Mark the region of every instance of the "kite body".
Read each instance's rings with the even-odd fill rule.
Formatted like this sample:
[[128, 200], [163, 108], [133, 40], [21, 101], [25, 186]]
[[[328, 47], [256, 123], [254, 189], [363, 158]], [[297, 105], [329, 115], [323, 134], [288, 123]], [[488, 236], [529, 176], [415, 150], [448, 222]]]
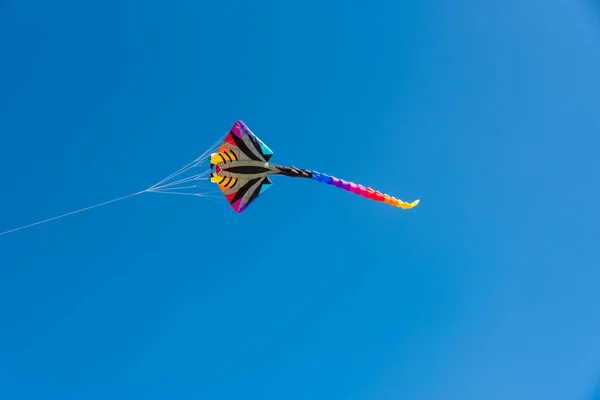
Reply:
[[418, 204], [419, 200], [408, 203], [370, 188], [314, 171], [272, 164], [269, 161], [273, 154], [272, 150], [265, 144], [241, 121], [237, 121], [234, 125], [217, 151], [211, 155], [211, 171], [210, 180], [219, 186], [233, 209], [238, 213], [242, 212], [258, 197], [273, 185], [269, 175], [281, 175], [298, 178], [307, 178], [338, 187], [373, 200], [382, 202], [405, 209], [410, 209]]

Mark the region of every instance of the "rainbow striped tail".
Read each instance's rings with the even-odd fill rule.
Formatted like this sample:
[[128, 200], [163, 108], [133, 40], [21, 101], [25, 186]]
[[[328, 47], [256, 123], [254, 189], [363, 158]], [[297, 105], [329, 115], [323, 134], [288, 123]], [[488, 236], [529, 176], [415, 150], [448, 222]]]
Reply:
[[376, 201], [384, 202], [392, 206], [404, 209], [410, 209], [418, 205], [420, 201], [418, 199], [410, 203], [401, 200], [387, 194], [384, 194], [369, 187], [365, 187], [361, 185], [324, 174], [315, 171], [311, 171], [313, 180], [331, 185]]

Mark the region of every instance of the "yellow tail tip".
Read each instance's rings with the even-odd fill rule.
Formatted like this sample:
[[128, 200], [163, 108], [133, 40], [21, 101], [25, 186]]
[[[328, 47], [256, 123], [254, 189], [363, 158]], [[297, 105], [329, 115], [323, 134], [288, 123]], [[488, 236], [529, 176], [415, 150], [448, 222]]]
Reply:
[[411, 203], [400, 201], [394, 205], [396, 205], [396, 207], [404, 209], [411, 209], [418, 205], [420, 201], [421, 200], [416, 200]]

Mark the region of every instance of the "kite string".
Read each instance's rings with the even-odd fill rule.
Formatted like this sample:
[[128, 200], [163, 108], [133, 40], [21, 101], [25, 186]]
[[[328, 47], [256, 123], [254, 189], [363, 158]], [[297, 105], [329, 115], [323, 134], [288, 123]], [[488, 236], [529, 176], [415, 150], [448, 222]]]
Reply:
[[124, 196], [111, 200], [87, 207], [71, 212], [54, 217], [34, 223], [13, 229], [0, 233], [0, 237], [1, 236], [14, 232], [52, 221], [59, 219], [85, 211], [96, 208], [135, 196], [139, 195], [143, 193], [147, 192], [147, 189], [142, 191]]

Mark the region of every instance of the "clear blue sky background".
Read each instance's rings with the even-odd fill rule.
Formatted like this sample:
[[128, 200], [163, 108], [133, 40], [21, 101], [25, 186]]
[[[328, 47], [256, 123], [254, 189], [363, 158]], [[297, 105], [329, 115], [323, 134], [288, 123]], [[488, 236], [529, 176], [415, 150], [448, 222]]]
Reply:
[[242, 215], [206, 199], [148, 194], [0, 238], [0, 399], [319, 399], [402, 400], [589, 399], [600, 378], [600, 221], [597, 214], [600, 201], [600, 8], [588, 1], [507, 0], [341, 1], [176, 1], [107, 0], [102, 2], [1, 0], [0, 9], [0, 227], [2, 231], [144, 189], [201, 153], [240, 118], [276, 152], [273, 161], [311, 168], [374, 187], [406, 200], [423, 199], [416, 210], [402, 211], [315, 182], [281, 179]]

